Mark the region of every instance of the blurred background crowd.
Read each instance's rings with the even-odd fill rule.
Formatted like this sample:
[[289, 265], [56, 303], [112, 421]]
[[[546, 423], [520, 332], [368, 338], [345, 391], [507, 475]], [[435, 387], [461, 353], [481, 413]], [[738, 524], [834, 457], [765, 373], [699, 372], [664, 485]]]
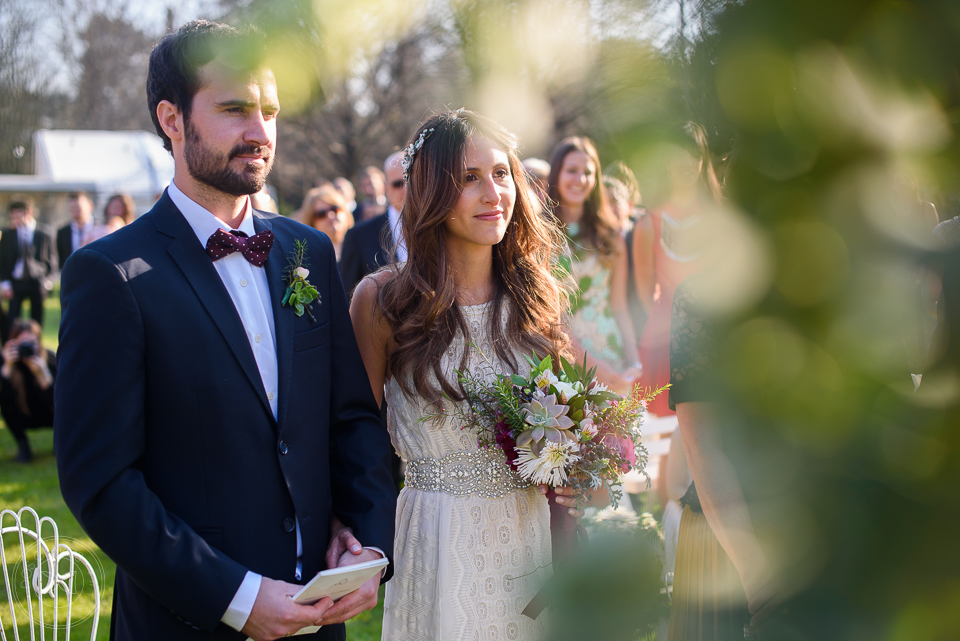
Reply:
[[[719, 409], [712, 422], [725, 458], [720, 462], [674, 436], [669, 458], [651, 461], [657, 479], [646, 505], [679, 506], [691, 479], [683, 451], [699, 453], [690, 464], [733, 470], [756, 536], [786, 601], [777, 638], [927, 640], [960, 638], [960, 319], [957, 287], [960, 245], [960, 6], [953, 0], [391, 0], [215, 0], [168, 4], [117, 0], [0, 0], [0, 211], [10, 215], [0, 241], [0, 292], [7, 301], [0, 408], [23, 461], [30, 457], [24, 429], [47, 422], [42, 403], [55, 375], [55, 360], [39, 346], [40, 327], [18, 319], [27, 312], [42, 325], [43, 301], [69, 252], [144, 214], [173, 174], [157, 151], [131, 137], [118, 144], [106, 133], [152, 131], [143, 88], [148, 54], [160, 35], [195, 17], [256, 24], [272, 37], [281, 104], [276, 165], [256, 205], [316, 227], [332, 238], [347, 292], [367, 273], [404, 252], [398, 222], [403, 200], [402, 150], [425, 115], [447, 107], [473, 108], [520, 135], [527, 170], [548, 216], [555, 216], [571, 244], [566, 266], [579, 290], [571, 304], [573, 337], [612, 388], [671, 382], [671, 350], [711, 373], [688, 400], [712, 400]], [[622, 613], [634, 586], [629, 578], [601, 586], [617, 593], [576, 610], [579, 621], [557, 632], [581, 639], [584, 630], [632, 629]], [[666, 393], [649, 408], [656, 418], [674, 417]], [[134, 161], [138, 172], [155, 171], [154, 182], [128, 183]], [[16, 362], [21, 390], [2, 402]], [[51, 154], [58, 148], [80, 159], [64, 169]], [[674, 324], [680, 300], [690, 301], [682, 329]], [[29, 426], [21, 417], [28, 398], [35, 404]]]

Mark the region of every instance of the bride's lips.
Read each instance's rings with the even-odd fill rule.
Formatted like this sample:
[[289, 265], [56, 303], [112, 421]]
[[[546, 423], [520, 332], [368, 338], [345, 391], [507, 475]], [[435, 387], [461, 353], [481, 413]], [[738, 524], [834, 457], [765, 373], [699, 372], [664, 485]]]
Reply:
[[494, 221], [498, 220], [502, 218], [503, 210], [497, 210], [487, 211], [474, 217], [485, 221]]

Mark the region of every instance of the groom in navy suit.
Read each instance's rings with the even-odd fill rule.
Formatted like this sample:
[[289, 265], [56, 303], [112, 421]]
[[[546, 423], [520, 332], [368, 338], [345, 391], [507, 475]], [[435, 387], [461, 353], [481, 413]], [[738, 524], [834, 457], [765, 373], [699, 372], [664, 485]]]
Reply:
[[[248, 195], [260, 191], [273, 162], [279, 106], [274, 75], [256, 62], [264, 43], [256, 34], [198, 20], [163, 38], [151, 55], [147, 94], [156, 129], [175, 159], [175, 179], [151, 211], [127, 227], [74, 253], [64, 266], [55, 431], [57, 460], [63, 497], [87, 533], [117, 564], [111, 638], [132, 640], [279, 638], [312, 624], [324, 625], [314, 638], [344, 639], [343, 621], [375, 605], [379, 577], [334, 604], [327, 598], [309, 607], [288, 598], [327, 564], [345, 565], [392, 555], [395, 497], [389, 470], [390, 445], [357, 348], [331, 242], [324, 235], [296, 222], [252, 209]], [[303, 266], [320, 297], [300, 315], [283, 301], [296, 241], [306, 243]], [[338, 556], [341, 545], [352, 549]]]

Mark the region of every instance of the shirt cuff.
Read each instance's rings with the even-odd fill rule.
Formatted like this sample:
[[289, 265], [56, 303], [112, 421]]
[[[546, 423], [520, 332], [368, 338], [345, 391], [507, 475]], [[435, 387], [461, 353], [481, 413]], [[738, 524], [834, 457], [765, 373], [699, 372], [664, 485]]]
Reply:
[[[382, 558], [387, 558], [385, 554], [380, 548], [372, 546], [364, 546], [363, 549], [371, 550], [380, 554]], [[381, 579], [385, 575], [387, 568], [385, 565], [381, 572]]]
[[241, 584], [221, 620], [225, 624], [238, 631], [242, 630], [252, 611], [262, 580], [262, 576], [248, 570]]

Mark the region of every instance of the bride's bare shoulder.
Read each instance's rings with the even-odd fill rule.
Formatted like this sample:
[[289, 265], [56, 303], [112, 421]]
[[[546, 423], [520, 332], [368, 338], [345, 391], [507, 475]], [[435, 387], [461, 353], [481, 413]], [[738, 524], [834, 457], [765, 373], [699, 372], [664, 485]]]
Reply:
[[364, 277], [356, 287], [352, 298], [351, 307], [357, 302], [361, 302], [367, 304], [376, 304], [380, 290], [395, 277], [396, 269], [394, 266], [388, 266], [368, 275]]

